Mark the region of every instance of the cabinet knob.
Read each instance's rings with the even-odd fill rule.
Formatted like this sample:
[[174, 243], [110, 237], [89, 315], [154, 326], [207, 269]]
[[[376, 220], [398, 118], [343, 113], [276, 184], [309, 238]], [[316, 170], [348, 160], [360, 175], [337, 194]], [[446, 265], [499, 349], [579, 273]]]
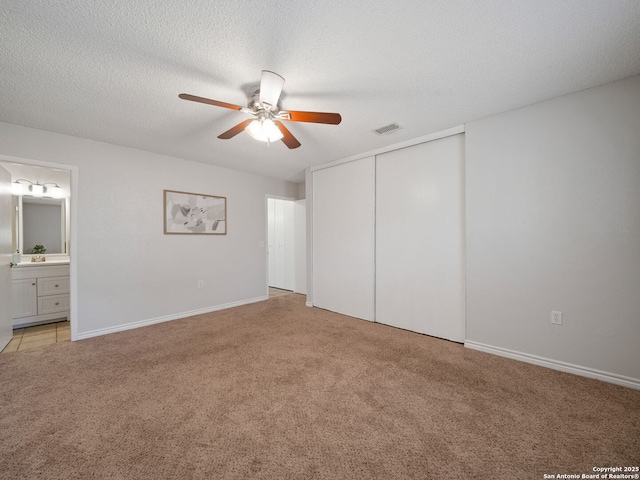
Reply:
[[55, 284], [54, 287], [56, 288], [60, 285], [57, 284]]
[[35, 283], [30, 284], [33, 286], [34, 286], [37, 284]]
[[56, 302], [55, 304], [56, 306], [59, 305], [59, 302]]

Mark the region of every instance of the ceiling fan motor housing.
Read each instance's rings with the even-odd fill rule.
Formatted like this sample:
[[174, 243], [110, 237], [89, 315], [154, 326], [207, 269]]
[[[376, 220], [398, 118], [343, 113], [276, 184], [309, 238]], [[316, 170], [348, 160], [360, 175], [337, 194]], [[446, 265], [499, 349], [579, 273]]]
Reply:
[[267, 104], [261, 105], [259, 101], [260, 95], [260, 85], [255, 86], [251, 87], [248, 100], [248, 107], [252, 110], [256, 112], [263, 110], [267, 110], [273, 113], [278, 113], [281, 109], [281, 103], [282, 102], [278, 101], [277, 105], [273, 106]]

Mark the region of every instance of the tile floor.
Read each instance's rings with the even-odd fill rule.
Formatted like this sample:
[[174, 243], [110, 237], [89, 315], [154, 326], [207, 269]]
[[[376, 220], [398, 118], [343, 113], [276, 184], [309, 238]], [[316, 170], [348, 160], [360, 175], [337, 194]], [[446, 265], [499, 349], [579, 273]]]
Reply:
[[6, 353], [20, 351], [66, 341], [70, 341], [70, 324], [67, 320], [60, 322], [17, 329], [13, 330], [13, 338], [2, 351], [1, 353]]
[[291, 294], [294, 293], [294, 292], [273, 287], [269, 287], [269, 298], [273, 298]]

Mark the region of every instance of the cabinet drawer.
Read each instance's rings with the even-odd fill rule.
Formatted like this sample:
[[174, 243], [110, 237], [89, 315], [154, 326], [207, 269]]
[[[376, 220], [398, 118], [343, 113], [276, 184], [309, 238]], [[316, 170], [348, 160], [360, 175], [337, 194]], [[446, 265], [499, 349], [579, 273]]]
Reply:
[[37, 280], [38, 296], [44, 296], [60, 294], [69, 293], [69, 285], [70, 285], [68, 276], [63, 276], [59, 277], [38, 278]]
[[43, 297], [38, 297], [38, 314], [42, 315], [44, 314], [60, 312], [66, 311], [70, 309], [70, 305], [69, 294], [63, 295], [54, 295]]

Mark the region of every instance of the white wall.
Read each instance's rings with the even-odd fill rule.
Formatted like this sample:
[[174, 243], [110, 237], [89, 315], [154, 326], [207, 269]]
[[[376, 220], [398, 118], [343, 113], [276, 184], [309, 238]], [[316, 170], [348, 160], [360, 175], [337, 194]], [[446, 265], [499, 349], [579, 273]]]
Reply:
[[[635, 77], [466, 124], [467, 240], [467, 337], [469, 345], [500, 353], [544, 361], [561, 368], [576, 366], [586, 374], [608, 373], [623, 380], [640, 379], [640, 157], [640, 77]], [[561, 327], [550, 323], [551, 310], [561, 310], [565, 316]]]
[[[4, 123], [0, 123], [0, 154], [30, 159], [78, 166], [79, 190], [71, 194], [78, 207], [77, 242], [73, 251], [78, 263], [78, 334], [82, 336], [118, 329], [129, 324], [264, 297], [267, 280], [265, 249], [259, 247], [259, 241], [266, 242], [265, 194], [294, 197], [298, 191], [295, 184], [184, 160]], [[163, 189], [167, 189], [226, 196], [228, 201], [228, 234], [224, 236], [190, 235], [163, 235]], [[204, 288], [197, 289], [197, 280], [204, 280]]]
[[297, 184], [296, 183], [297, 189], [297, 197], [295, 197], [299, 200], [307, 198], [306, 197], [306, 182], [302, 182]]

